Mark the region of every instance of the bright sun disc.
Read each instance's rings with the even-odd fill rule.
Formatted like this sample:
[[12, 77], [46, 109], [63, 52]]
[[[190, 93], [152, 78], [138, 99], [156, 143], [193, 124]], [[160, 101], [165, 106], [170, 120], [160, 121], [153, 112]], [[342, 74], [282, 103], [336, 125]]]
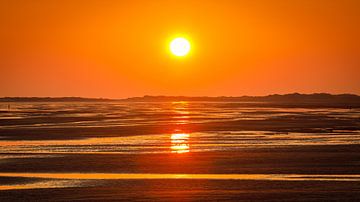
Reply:
[[190, 46], [191, 48], [189, 41], [187, 39], [180, 37], [179, 38], [175, 38], [175, 39], [171, 41], [170, 46], [170, 50], [174, 55], [179, 56], [184, 56], [188, 54], [190, 50]]

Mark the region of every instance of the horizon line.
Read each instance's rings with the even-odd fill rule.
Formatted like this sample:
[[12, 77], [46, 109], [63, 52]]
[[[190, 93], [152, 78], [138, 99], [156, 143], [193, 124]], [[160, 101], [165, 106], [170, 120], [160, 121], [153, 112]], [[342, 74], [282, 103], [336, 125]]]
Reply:
[[235, 95], [237, 96], [231, 95], [221, 95], [213, 96], [201, 95], [197, 96], [183, 95], [147, 95], [126, 97], [120, 98], [98, 97], [93, 97], [71, 96], [4, 96], [0, 97], [0, 99], [4, 99], [23, 98], [38, 98], [42, 99], [51, 98], [59, 99], [64, 98], [71, 98], [90, 99], [94, 99], [115, 100], [123, 100], [135, 98], [156, 97], [174, 97], [195, 98], [230, 98], [251, 97], [261, 97], [276, 96], [297, 95], [302, 95], [306, 96], [313, 95], [327, 95], [336, 96], [343, 95], [360, 96], [359, 94], [353, 93], [329, 93], [325, 92], [311, 93], [304, 93], [292, 92], [294, 93], [290, 93], [278, 94], [278, 93], [262, 95]]

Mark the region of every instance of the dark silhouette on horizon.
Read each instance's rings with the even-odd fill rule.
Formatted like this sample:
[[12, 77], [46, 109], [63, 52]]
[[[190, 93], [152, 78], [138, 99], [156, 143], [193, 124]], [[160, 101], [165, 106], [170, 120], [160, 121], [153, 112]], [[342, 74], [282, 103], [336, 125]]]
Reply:
[[264, 96], [236, 96], [238, 97], [226, 96], [213, 97], [203, 96], [199, 97], [185, 96], [152, 96], [146, 95], [142, 97], [132, 97], [124, 99], [91, 98], [75, 97], [6, 97], [0, 98], [0, 102], [112, 102], [116, 101], [127, 102], [166, 102], [187, 101], [218, 102], [244, 102], [244, 104], [258, 106], [278, 105], [291, 107], [294, 106], [319, 107], [317, 106], [330, 107], [337, 107], [356, 108], [360, 107], [360, 96], [353, 94], [335, 94], [321, 93], [307, 94], [293, 93], [291, 94], [275, 94]]

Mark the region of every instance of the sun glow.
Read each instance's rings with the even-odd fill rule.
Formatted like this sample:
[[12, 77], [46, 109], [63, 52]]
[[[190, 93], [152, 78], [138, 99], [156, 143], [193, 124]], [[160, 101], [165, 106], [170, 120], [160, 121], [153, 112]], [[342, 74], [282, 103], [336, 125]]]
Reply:
[[183, 133], [174, 133], [176, 134], [172, 134], [170, 138], [171, 138], [171, 149], [172, 153], [186, 153], [190, 151], [190, 149], [189, 145], [188, 140], [190, 136], [189, 134]]
[[190, 42], [186, 39], [182, 37], [178, 37], [178, 38], [173, 39], [170, 44], [170, 51], [176, 56], [180, 56], [180, 57], [184, 56], [188, 54], [191, 48]]

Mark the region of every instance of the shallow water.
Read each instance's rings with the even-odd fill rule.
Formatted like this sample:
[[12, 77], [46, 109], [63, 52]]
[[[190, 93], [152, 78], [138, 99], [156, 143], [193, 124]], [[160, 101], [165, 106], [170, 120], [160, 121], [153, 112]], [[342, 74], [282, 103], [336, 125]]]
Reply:
[[147, 135], [116, 137], [101, 137], [97, 138], [61, 140], [8, 140], [0, 141], [0, 153], [4, 154], [8, 153], [12, 154], [17, 153], [25, 154], [27, 153], [66, 154], [93, 154], [99, 153], [103, 154], [140, 153], [176, 153], [191, 152], [218, 151], [234, 151], [244, 148], [256, 148], [279, 147], [315, 145], [355, 145], [360, 144], [360, 135], [357, 131], [345, 134], [337, 132], [331, 133], [284, 133], [264, 131], [244, 131], [236, 132], [230, 131], [226, 132], [222, 131], [221, 132], [193, 133], [177, 133], [169, 134]]
[[[93, 103], [78, 103], [11, 103], [11, 109], [7, 110], [7, 103], [0, 105], [0, 177], [13, 180], [0, 182], [0, 190], [23, 190], [86, 187], [103, 187], [112, 186], [110, 181], [119, 181], [116, 186], [125, 186], [128, 180], [142, 181], [169, 180], [180, 183], [184, 180], [197, 180], [204, 181], [204, 188], [215, 186], [212, 181], [239, 180], [243, 185], [251, 181], [305, 181], [306, 183], [336, 181], [349, 182], [350, 190], [359, 190], [360, 173], [360, 113], [360, 109], [324, 108], [304, 108], [258, 107], [244, 103], [182, 102], [127, 103], [123, 102]], [[4, 195], [0, 193], [0, 199], [11, 199]], [[238, 191], [241, 185], [237, 184], [233, 188]], [[216, 199], [222, 200], [221, 190]], [[141, 185], [136, 185], [138, 190], [144, 189]], [[203, 200], [200, 195], [193, 199]]]
[[[110, 102], [103, 103], [11, 103], [11, 111], [3, 110], [0, 114], [0, 130], [2, 129], [0, 137], [0, 153], [148, 153], [171, 152], [191, 152], [234, 150], [246, 147], [270, 147], [300, 145], [337, 145], [360, 144], [359, 118], [360, 110], [354, 109], [325, 108], [321, 109], [305, 108], [250, 108], [239, 104], [245, 103], [204, 103], [200, 102], [146, 103], [132, 103]], [[264, 125], [270, 125], [268, 128], [273, 130], [262, 131]], [[279, 130], [271, 128], [272, 125], [280, 125]], [[247, 123], [251, 124], [253, 130], [247, 130]], [[304, 128], [302, 124], [309, 124], [313, 124]], [[37, 129], [40, 134], [46, 133], [41, 136], [36, 133]], [[54, 128], [60, 129], [55, 131], [50, 130]], [[75, 127], [80, 130], [72, 131]], [[329, 127], [328, 122], [333, 122]], [[311, 132], [305, 130], [315, 130]]]

